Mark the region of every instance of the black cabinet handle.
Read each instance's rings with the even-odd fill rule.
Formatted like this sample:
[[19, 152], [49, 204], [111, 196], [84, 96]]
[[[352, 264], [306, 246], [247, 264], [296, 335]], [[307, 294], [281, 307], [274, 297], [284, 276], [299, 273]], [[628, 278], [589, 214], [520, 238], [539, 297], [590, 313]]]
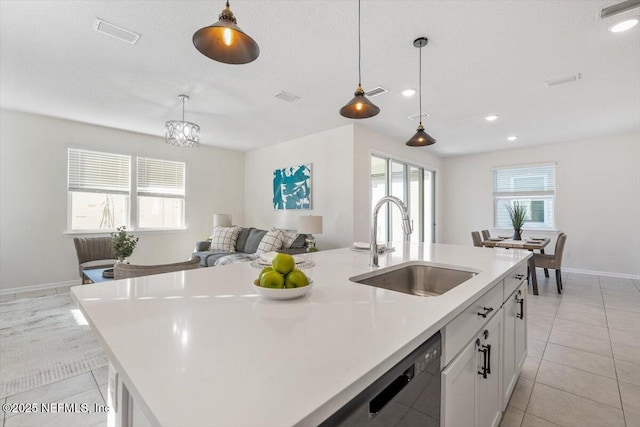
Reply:
[[477, 312], [478, 316], [483, 316], [481, 317], [486, 318], [488, 314], [494, 310], [492, 307], [486, 308], [488, 307], [483, 307], [484, 312], [483, 313], [479, 312], [478, 313]]
[[515, 299], [516, 303], [520, 305], [520, 312], [516, 314], [516, 317], [520, 319], [524, 319], [524, 308], [523, 306], [524, 302], [524, 298], [518, 298], [518, 295], [522, 294], [521, 293], [521, 291], [518, 291], [517, 296], [516, 294]]
[[369, 416], [372, 417], [376, 416], [384, 407], [392, 399], [414, 378], [415, 372], [415, 365], [413, 365], [404, 372], [369, 402]]
[[515, 279], [520, 280], [524, 279], [525, 275], [521, 274], [517, 274], [519, 275], [514, 276]]
[[478, 372], [485, 380], [490, 373], [490, 351], [491, 345], [481, 345], [480, 339], [476, 339], [476, 345], [478, 348], [478, 352], [483, 353], [483, 365]]

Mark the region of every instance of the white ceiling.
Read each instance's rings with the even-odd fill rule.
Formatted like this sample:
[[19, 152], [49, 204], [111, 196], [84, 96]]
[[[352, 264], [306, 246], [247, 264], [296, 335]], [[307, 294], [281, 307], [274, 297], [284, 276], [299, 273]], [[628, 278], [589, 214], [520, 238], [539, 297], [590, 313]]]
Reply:
[[[225, 1], [1, 1], [0, 6], [0, 107], [156, 135], [164, 134], [164, 121], [181, 118], [180, 93], [189, 94], [185, 119], [200, 124], [202, 144], [245, 151], [354, 122], [393, 138], [403, 145], [418, 125], [407, 116], [418, 113], [418, 97], [403, 98], [401, 90], [418, 87], [418, 50], [411, 44], [417, 36], [427, 36], [430, 42], [423, 50], [423, 109], [431, 114], [424, 122], [427, 132], [437, 139], [437, 145], [420, 149], [446, 156], [557, 142], [629, 132], [640, 131], [640, 28], [617, 34], [607, 31], [608, 22], [598, 18], [600, 9], [618, 2], [602, 0], [508, 1], [362, 1], [362, 82], [365, 90], [382, 85], [390, 92], [372, 99], [382, 110], [377, 117], [359, 121], [342, 118], [337, 111], [350, 99], [357, 85], [357, 1], [265, 1], [230, 0], [240, 27], [257, 41], [262, 52], [257, 60], [247, 65], [229, 65], [212, 61], [198, 52], [191, 42], [194, 31], [216, 21]], [[92, 30], [96, 17], [142, 34], [136, 45], [130, 45]], [[581, 72], [580, 81], [547, 89], [543, 81]], [[296, 103], [286, 103], [273, 96], [283, 90], [301, 97]], [[490, 113], [501, 117], [491, 124], [483, 119]], [[506, 142], [507, 135], [519, 135], [517, 142]]]

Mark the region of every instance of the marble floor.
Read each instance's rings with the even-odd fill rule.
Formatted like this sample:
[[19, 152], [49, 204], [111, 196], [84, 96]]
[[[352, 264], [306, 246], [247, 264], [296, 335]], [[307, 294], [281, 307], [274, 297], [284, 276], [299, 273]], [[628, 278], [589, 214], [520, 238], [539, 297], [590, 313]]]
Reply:
[[564, 293], [558, 296], [553, 271], [550, 279], [545, 279], [540, 269], [538, 276], [540, 296], [533, 296], [529, 288], [528, 310], [528, 355], [521, 375], [501, 423], [501, 427], [626, 427], [640, 427], [640, 281], [600, 276], [564, 274]]
[[[640, 427], [640, 281], [600, 276], [563, 274], [565, 289], [562, 295], [557, 294], [553, 272], [550, 279], [545, 279], [540, 270], [538, 277], [540, 295], [534, 296], [529, 288], [528, 311], [528, 356], [522, 373], [501, 424], [502, 427], [605, 427]], [[1, 427], [83, 427], [106, 426], [106, 414], [93, 411], [94, 405], [105, 406], [107, 387], [107, 367], [99, 369], [2, 399], [2, 403], [49, 402], [87, 404], [92, 411], [88, 413], [67, 412], [26, 414], [1, 412]], [[69, 287], [1, 296], [0, 302], [16, 298], [44, 296], [70, 291]]]

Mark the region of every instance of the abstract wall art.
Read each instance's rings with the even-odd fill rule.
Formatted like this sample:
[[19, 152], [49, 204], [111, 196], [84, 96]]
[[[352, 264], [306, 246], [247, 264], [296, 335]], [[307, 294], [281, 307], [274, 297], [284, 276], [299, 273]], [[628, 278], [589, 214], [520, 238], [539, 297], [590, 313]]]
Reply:
[[273, 206], [275, 210], [292, 209], [311, 209], [311, 164], [304, 164], [302, 165], [274, 170], [273, 175]]

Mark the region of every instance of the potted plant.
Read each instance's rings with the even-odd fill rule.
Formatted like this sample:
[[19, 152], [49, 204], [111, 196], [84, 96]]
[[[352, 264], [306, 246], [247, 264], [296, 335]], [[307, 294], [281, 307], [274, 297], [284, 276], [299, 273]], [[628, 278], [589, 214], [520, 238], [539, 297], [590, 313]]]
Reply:
[[139, 240], [139, 238], [127, 233], [125, 225], [117, 228], [117, 232], [111, 234], [111, 245], [119, 262], [124, 262], [127, 257], [131, 256]]
[[522, 228], [524, 224], [526, 217], [527, 213], [527, 209], [525, 205], [518, 202], [514, 202], [513, 205], [506, 204], [506, 208], [509, 214], [514, 230], [513, 240], [521, 240], [521, 236]]

